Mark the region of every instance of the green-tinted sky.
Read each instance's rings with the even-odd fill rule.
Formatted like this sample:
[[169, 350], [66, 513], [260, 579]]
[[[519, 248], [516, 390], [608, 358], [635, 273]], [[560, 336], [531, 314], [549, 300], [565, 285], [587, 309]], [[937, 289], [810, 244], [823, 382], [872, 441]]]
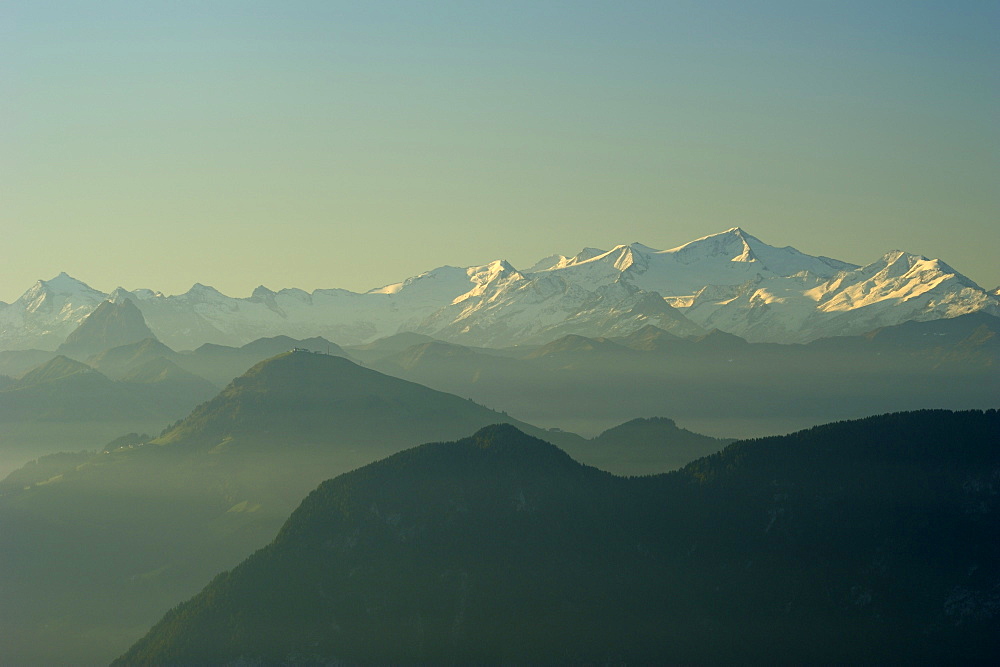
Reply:
[[1000, 2], [988, 1], [591, 2], [585, 1], [410, 2], [84, 1], [7, 0], [0, 4], [0, 300], [12, 301], [35, 280], [66, 271], [100, 289], [148, 287], [178, 294], [199, 281], [244, 297], [256, 286], [369, 289], [444, 264], [468, 265], [503, 257], [523, 267], [548, 254], [636, 241], [664, 249], [738, 224], [768, 243], [867, 264], [894, 247], [942, 258], [985, 287], [1000, 285]]

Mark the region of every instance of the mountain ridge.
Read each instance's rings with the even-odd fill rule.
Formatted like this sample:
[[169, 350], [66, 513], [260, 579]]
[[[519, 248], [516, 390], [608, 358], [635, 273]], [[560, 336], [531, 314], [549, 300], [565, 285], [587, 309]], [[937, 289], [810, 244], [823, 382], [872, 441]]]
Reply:
[[[995, 631], [998, 505], [992, 486], [981, 486], [1000, 462], [991, 437], [1000, 425], [997, 410], [954, 413], [928, 410], [825, 425], [793, 434], [736, 443], [677, 472], [647, 478], [619, 479], [554, 455], [549, 445], [504, 426], [489, 427], [457, 442], [424, 444], [323, 483], [302, 502], [269, 545], [171, 611], [114, 664], [255, 661], [266, 662], [582, 663], [883, 662], [988, 661], [999, 645]], [[510, 446], [482, 446], [497, 439]]]
[[[999, 298], [939, 260], [893, 250], [865, 267], [770, 245], [737, 227], [666, 250], [657, 250], [637, 242], [604, 251], [588, 247], [573, 257], [551, 255], [522, 272], [503, 260], [465, 267], [444, 266], [361, 294], [339, 289], [318, 289], [311, 292], [290, 288], [275, 291], [260, 287], [247, 298], [232, 298], [197, 282], [187, 293], [169, 296], [147, 289], [128, 291], [118, 288], [110, 296], [116, 301], [133, 301], [156, 336], [173, 349], [192, 349], [204, 343], [238, 345], [266, 336], [287, 335], [298, 339], [319, 336], [345, 344], [362, 344], [384, 336], [410, 331], [465, 344], [496, 346], [542, 342], [564, 332], [592, 336], [627, 335], [649, 323], [685, 336], [718, 328], [756, 342], [804, 342], [828, 335], [851, 335], [909, 320], [928, 320], [981, 311], [1000, 315]], [[63, 273], [49, 281], [40, 281], [13, 304], [0, 305], [0, 349], [34, 348], [54, 349], [102, 301], [110, 297]]]

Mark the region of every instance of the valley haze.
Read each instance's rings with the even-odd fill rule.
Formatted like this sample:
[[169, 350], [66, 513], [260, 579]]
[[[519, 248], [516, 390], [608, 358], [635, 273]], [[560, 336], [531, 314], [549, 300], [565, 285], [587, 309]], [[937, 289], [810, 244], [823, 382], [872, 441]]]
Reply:
[[[697, 628], [714, 627], [748, 645], [758, 659], [777, 641], [784, 655], [799, 658], [886, 659], [961, 648], [972, 659], [989, 651], [995, 594], [995, 437], [1000, 380], [999, 298], [940, 260], [892, 250], [864, 267], [767, 243], [733, 227], [665, 251], [635, 243], [545, 258], [521, 270], [502, 260], [470, 267], [441, 267], [368, 292], [258, 288], [249, 298], [231, 298], [204, 284], [172, 297], [148, 290], [100, 292], [65, 274], [39, 282], [0, 314], [0, 451], [18, 467], [0, 481], [0, 629], [6, 638], [0, 660], [19, 664], [232, 661], [245, 653], [265, 662], [440, 660], [663, 660], [671, 655], [726, 660], [738, 654], [724, 643], [709, 651]], [[522, 625], [505, 623], [484, 601], [517, 590], [534, 590]], [[397, 623], [405, 637], [394, 652], [379, 652], [370, 640]], [[914, 562], [925, 522], [937, 541], [933, 563]], [[250, 608], [284, 610], [274, 620], [233, 612], [220, 597]], [[919, 507], [931, 505], [927, 515], [906, 510], [892, 532], [883, 507]], [[484, 544], [493, 525], [504, 566], [473, 547]], [[843, 421], [764, 441], [734, 440]], [[789, 626], [817, 644], [781, 639]], [[559, 555], [556, 525], [576, 556]], [[662, 629], [683, 621], [684, 630], [664, 643]], [[502, 638], [516, 629], [526, 642], [518, 649]], [[520, 599], [500, 596], [508, 618]], [[415, 522], [400, 507], [426, 507]], [[885, 613], [903, 630], [885, 632]], [[917, 591], [918, 603], [905, 605], [905, 591]], [[895, 569], [917, 574], [896, 584]], [[860, 639], [843, 645], [838, 631]]]
[[581, 0], [458, 2], [8, 0], [0, 3], [0, 507], [0, 665], [401, 664], [994, 664], [1000, 652], [1000, 7], [996, 0], [620, 2]]

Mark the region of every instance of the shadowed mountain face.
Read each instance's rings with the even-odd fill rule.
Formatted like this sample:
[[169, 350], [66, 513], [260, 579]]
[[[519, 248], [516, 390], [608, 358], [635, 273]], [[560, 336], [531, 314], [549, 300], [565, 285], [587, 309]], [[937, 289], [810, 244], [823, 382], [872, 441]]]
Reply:
[[[232, 566], [271, 539], [291, 511], [320, 481], [422, 442], [456, 438], [509, 418], [472, 402], [366, 369], [343, 358], [308, 352], [293, 352], [262, 362], [157, 439], [127, 437], [110, 444], [103, 454], [46, 457], [0, 486], [0, 573], [0, 637], [0, 663], [106, 663], [131, 643], [168, 608], [198, 591], [216, 572]], [[85, 365], [63, 358], [37, 375], [55, 382], [62, 378], [93, 378], [113, 387], [117, 384]], [[170, 360], [155, 357], [134, 372], [133, 379], [184, 378]], [[567, 439], [582, 440], [571, 434], [552, 434]]]
[[[344, 354], [339, 347], [321, 338], [302, 340], [279, 336], [255, 341], [240, 348], [207, 345], [194, 352], [177, 353], [153, 337], [107, 349], [86, 359], [87, 365], [48, 352], [30, 351], [0, 353], [0, 373], [7, 369], [25, 377], [19, 381], [0, 381], [0, 478], [32, 459], [67, 449], [97, 449], [111, 439], [130, 431], [160, 432], [165, 426], [181, 418], [255, 364], [276, 354], [297, 348]], [[80, 375], [70, 378], [61, 369], [74, 369]], [[42, 372], [49, 380], [41, 387]]]
[[294, 348], [338, 356], [348, 356], [341, 347], [321, 337], [299, 340], [284, 336], [257, 339], [240, 347], [230, 347], [222, 345], [206, 344], [193, 351], [179, 354], [176, 362], [187, 370], [206, 378], [222, 388], [256, 364], [266, 359], [289, 351]]
[[177, 363], [181, 356], [172, 349], [153, 338], [147, 338], [140, 341], [106, 349], [88, 359], [88, 363], [96, 369], [108, 376], [118, 378], [155, 359], [165, 359]]
[[214, 399], [198, 407], [188, 418], [156, 440], [153, 444], [228, 449], [236, 447], [273, 450], [280, 445], [303, 446], [319, 443], [348, 443], [369, 448], [362, 456], [362, 460], [370, 460], [399, 450], [401, 441], [409, 444], [456, 437], [497, 421], [513, 421], [505, 416], [461, 398], [361, 367], [341, 357], [301, 351], [285, 353], [255, 366], [234, 381]]
[[128, 381], [114, 381], [87, 365], [60, 355], [26, 373], [23, 377], [0, 392], [0, 416], [5, 424], [20, 422], [59, 422], [68, 423], [92, 421], [123, 422], [132, 421], [154, 423], [170, 418], [170, 408], [180, 391], [183, 401], [211, 396], [212, 387], [199, 378], [189, 378], [190, 382], [178, 388], [165, 383], [154, 382], [155, 378], [149, 377]]
[[124, 299], [116, 302], [108, 301], [101, 302], [74, 331], [70, 333], [66, 340], [58, 349], [58, 353], [82, 359], [111, 348], [138, 342], [148, 338], [155, 338], [153, 333], [146, 324], [142, 314], [131, 300]]
[[828, 425], [787, 436], [739, 442], [674, 474], [624, 480], [579, 465], [551, 446], [501, 424], [460, 441], [421, 446], [324, 483], [292, 514], [273, 543], [172, 611], [120, 660], [120, 664], [252, 663], [685, 662], [988, 662], [1000, 647], [996, 627], [1000, 590], [999, 413], [924, 411]]
[[[21, 378], [0, 388], [0, 451], [25, 462], [41, 455], [72, 449], [95, 448], [124, 431], [135, 430], [158, 430], [218, 391], [206, 380], [183, 370], [165, 358], [149, 356], [126, 372], [117, 373], [113, 379], [83, 363], [59, 355], [24, 374]], [[0, 461], [0, 479], [7, 474], [6, 461]]]

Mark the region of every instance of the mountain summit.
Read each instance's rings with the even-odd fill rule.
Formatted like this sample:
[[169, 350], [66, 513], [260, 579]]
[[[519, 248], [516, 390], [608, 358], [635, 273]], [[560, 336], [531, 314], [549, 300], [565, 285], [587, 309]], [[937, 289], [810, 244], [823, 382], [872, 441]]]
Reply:
[[[807, 342], [822, 337], [858, 334], [912, 320], [933, 320], [977, 312], [1000, 315], [1000, 299], [941, 261], [895, 251], [864, 267], [823, 256], [810, 256], [791, 247], [771, 246], [737, 226], [663, 251], [635, 242], [608, 250], [587, 247], [575, 256], [550, 255], [523, 271], [502, 260], [465, 267], [444, 266], [361, 294], [342, 290], [258, 289], [248, 298], [232, 298], [198, 282], [186, 294], [167, 296], [151, 290], [115, 291], [115, 299], [132, 299], [160, 340], [175, 349], [193, 349], [205, 343], [239, 346], [257, 338], [282, 335], [300, 338], [319, 336], [344, 344], [361, 344], [401, 332], [414, 332], [461, 344], [498, 347], [544, 343], [561, 335], [626, 336], [650, 324], [680, 336], [702, 335], [715, 327], [754, 342]], [[41, 281], [14, 304], [0, 304], [0, 349], [55, 348], [106, 296], [63, 274], [50, 281]]]
[[122, 299], [118, 301], [104, 301], [72, 332], [58, 349], [58, 353], [81, 358], [85, 358], [112, 348], [157, 338], [146, 324], [141, 312], [130, 299]]
[[[359, 452], [360, 460], [371, 460], [407, 446], [433, 440], [453, 439], [489, 424], [514, 420], [465, 399], [367, 369], [341, 357], [306, 351], [289, 351], [258, 364], [230, 384], [220, 395], [196, 408], [191, 415], [158, 438], [152, 444], [225, 450], [242, 449], [275, 452], [286, 446], [331, 447], [346, 445]], [[518, 423], [527, 430], [534, 427]]]

